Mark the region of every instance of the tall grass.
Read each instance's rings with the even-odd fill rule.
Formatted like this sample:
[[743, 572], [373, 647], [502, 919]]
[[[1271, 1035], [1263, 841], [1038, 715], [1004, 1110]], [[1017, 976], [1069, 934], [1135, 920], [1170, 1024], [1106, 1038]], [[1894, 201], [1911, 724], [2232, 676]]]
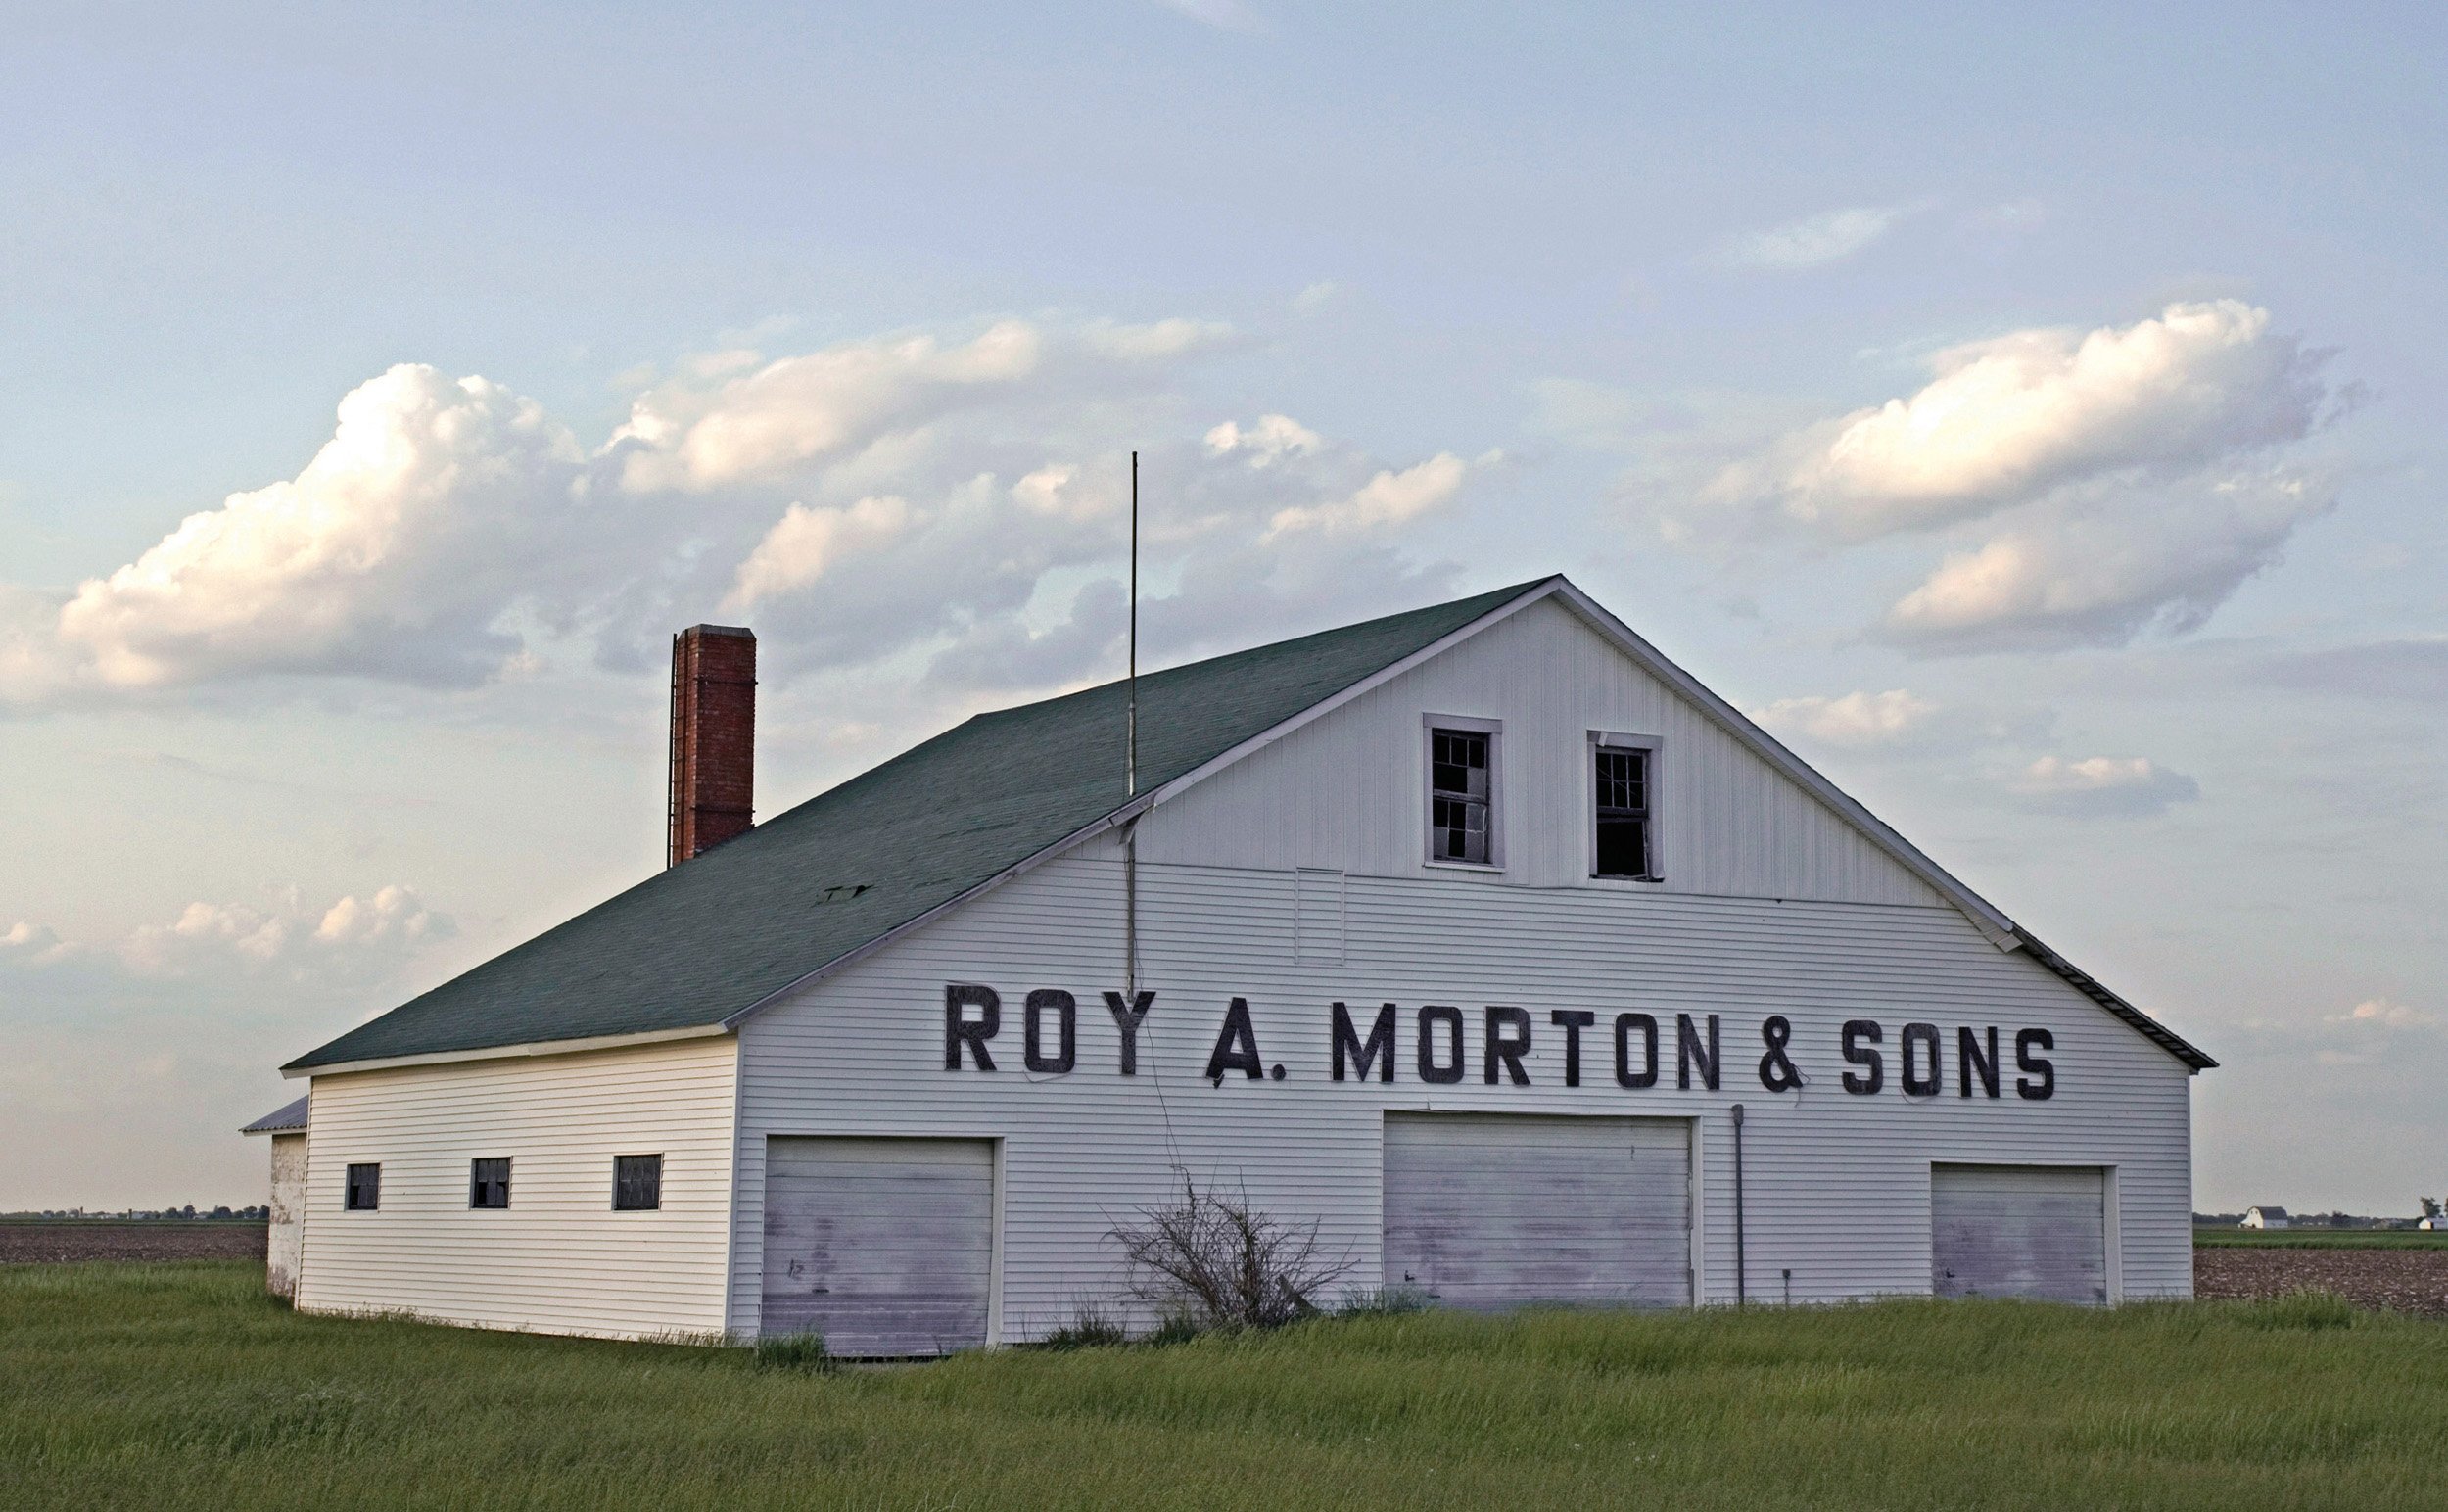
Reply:
[[2433, 1506], [2448, 1448], [2448, 1326], [2351, 1311], [2329, 1299], [2137, 1306], [2106, 1313], [2006, 1303], [1898, 1302], [1821, 1310], [1642, 1314], [1540, 1312], [1496, 1319], [1402, 1310], [1170, 1345], [979, 1353], [925, 1367], [759, 1370], [752, 1350], [578, 1341], [294, 1314], [260, 1298], [259, 1271], [239, 1265], [26, 1267], [0, 1273], [0, 1504], [12, 1507], [491, 1507], [613, 1509], [833, 1505], [899, 1508], [1656, 1506], [1668, 1508]]

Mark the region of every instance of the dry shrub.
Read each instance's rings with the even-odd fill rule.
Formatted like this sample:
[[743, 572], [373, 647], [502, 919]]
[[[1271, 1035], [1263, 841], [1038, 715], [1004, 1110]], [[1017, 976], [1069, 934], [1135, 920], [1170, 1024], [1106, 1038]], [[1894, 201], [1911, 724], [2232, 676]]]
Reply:
[[1111, 1233], [1129, 1268], [1131, 1294], [1169, 1319], [1181, 1319], [1201, 1329], [1273, 1328], [1318, 1313], [1314, 1298], [1354, 1268], [1349, 1254], [1329, 1254], [1320, 1248], [1317, 1223], [1291, 1225], [1249, 1205], [1247, 1199], [1201, 1190], [1184, 1171], [1178, 1200], [1140, 1210], [1136, 1221], [1115, 1226]]

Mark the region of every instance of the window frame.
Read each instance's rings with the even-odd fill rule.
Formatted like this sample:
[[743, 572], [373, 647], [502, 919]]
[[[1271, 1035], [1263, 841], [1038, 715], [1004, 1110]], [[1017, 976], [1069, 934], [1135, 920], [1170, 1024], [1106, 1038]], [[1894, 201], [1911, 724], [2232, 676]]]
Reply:
[[[344, 1211], [380, 1211], [381, 1161], [369, 1162], [347, 1162], [344, 1171]], [[356, 1174], [359, 1170], [372, 1172], [369, 1195], [370, 1200], [361, 1204], [356, 1201], [359, 1189]]]
[[[512, 1158], [508, 1157], [472, 1158], [470, 1164], [468, 1207], [472, 1210], [506, 1210], [511, 1206]], [[486, 1183], [481, 1168], [497, 1161], [502, 1168], [499, 1179], [500, 1197], [499, 1202], [486, 1202], [481, 1200], [486, 1194]]]
[[[614, 1156], [610, 1209], [617, 1212], [648, 1212], [661, 1210], [664, 1157], [662, 1152]], [[653, 1164], [653, 1201], [642, 1204], [626, 1204], [623, 1200], [622, 1163], [630, 1160], [652, 1160]]]
[[[1422, 715], [1421, 776], [1423, 787], [1420, 812], [1424, 865], [1436, 869], [1477, 873], [1501, 873], [1505, 868], [1503, 722], [1497, 719], [1430, 713]], [[1439, 731], [1486, 735], [1488, 753], [1487, 860], [1479, 862], [1439, 857], [1436, 853], [1435, 737]]]
[[[1664, 785], [1662, 779], [1666, 741], [1661, 736], [1594, 730], [1589, 732], [1581, 784], [1586, 875], [1592, 882], [1653, 887], [1667, 880], [1664, 864]], [[1648, 872], [1638, 876], [1600, 873], [1598, 849], [1597, 758], [1606, 750], [1635, 750], [1647, 753], [1645, 811]]]

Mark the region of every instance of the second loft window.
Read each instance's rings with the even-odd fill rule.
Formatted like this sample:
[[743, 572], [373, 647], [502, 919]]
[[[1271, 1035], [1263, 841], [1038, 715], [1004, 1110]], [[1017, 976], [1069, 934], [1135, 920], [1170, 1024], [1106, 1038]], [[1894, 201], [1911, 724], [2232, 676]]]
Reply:
[[1489, 732], [1431, 727], [1431, 771], [1430, 860], [1489, 866], [1493, 860], [1491, 818], [1493, 735]]
[[487, 1158], [472, 1160], [470, 1207], [475, 1208], [507, 1208], [509, 1205], [511, 1162], [509, 1158]]
[[1646, 748], [1600, 744], [1594, 750], [1595, 841], [1593, 874], [1599, 877], [1656, 881], [1654, 807], [1654, 751]]

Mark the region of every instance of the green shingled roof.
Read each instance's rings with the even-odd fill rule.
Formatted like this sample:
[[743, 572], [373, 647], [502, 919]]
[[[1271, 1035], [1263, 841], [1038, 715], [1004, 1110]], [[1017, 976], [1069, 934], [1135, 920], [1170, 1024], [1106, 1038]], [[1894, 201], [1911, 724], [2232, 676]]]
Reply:
[[[1119, 683], [974, 718], [679, 867], [668, 870], [289, 1063], [293, 1071], [358, 1062], [721, 1025], [815, 971], [1127, 806], [1124, 759], [1125, 684]], [[1540, 581], [1147, 675], [1140, 679], [1140, 788], [1152, 791], [1552, 580]]]

